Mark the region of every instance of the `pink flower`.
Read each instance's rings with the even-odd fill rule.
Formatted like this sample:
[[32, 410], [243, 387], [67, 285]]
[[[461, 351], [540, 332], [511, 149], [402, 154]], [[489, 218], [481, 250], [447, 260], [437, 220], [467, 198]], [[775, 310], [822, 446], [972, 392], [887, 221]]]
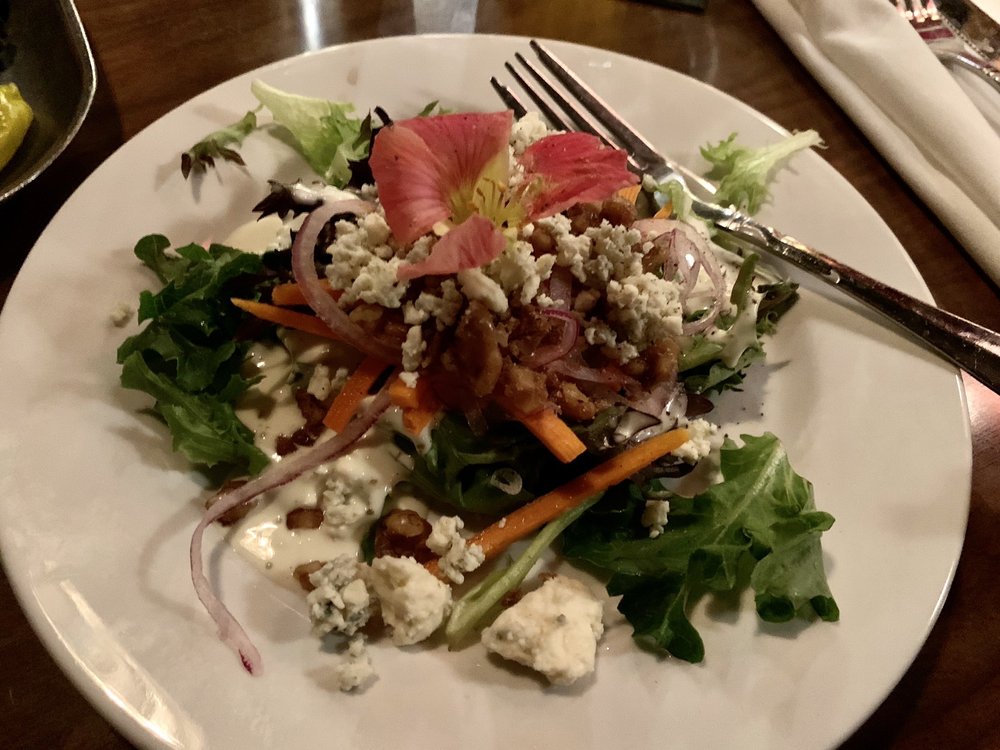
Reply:
[[519, 159], [525, 178], [515, 187], [509, 186], [509, 144], [512, 121], [511, 111], [483, 114], [473, 113], [414, 118], [382, 128], [373, 145], [370, 163], [389, 226], [398, 241], [409, 244], [444, 221], [450, 229], [435, 243], [427, 259], [399, 267], [398, 278], [405, 279], [431, 274], [447, 274], [484, 265], [498, 257], [508, 242], [502, 229], [515, 229], [525, 222], [555, 214], [579, 202], [602, 200], [620, 188], [637, 182], [637, 177], [626, 168], [626, 155], [621, 151], [603, 146], [596, 137], [581, 133], [554, 134], [531, 145]]

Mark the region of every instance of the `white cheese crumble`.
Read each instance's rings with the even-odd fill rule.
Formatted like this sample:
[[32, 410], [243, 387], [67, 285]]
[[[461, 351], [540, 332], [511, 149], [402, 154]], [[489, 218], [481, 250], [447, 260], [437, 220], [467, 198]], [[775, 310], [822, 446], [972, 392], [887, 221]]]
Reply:
[[594, 670], [597, 644], [604, 631], [601, 603], [584, 584], [577, 580], [563, 576], [557, 576], [544, 582], [541, 587], [525, 595], [518, 603], [502, 612], [482, 634], [482, 641], [488, 650], [540, 672], [553, 684], [568, 685]]
[[421, 324], [432, 317], [436, 319], [436, 325], [439, 331], [454, 325], [464, 303], [464, 297], [458, 289], [454, 280], [446, 279], [441, 284], [441, 296], [436, 296], [427, 292], [421, 292], [414, 303], [405, 303], [403, 307], [404, 321], [409, 325]]
[[550, 130], [538, 112], [529, 111], [522, 117], [514, 121], [511, 132], [510, 143], [514, 156], [521, 156], [529, 146], [554, 132]]
[[363, 634], [356, 634], [349, 642], [348, 646], [340, 662], [334, 666], [333, 671], [334, 680], [338, 689], [345, 692], [349, 692], [365, 686], [373, 681], [376, 677]]
[[372, 509], [366, 500], [368, 493], [355, 487], [339, 476], [331, 476], [326, 479], [325, 488], [322, 493], [321, 502], [324, 513], [324, 524], [335, 529], [341, 529], [355, 525], [359, 521], [372, 514]]
[[328, 248], [330, 262], [326, 268], [327, 277], [334, 288], [345, 290], [341, 301], [349, 305], [358, 300], [388, 308], [399, 308], [409, 282], [397, 279], [396, 274], [399, 266], [403, 261], [396, 257], [393, 249], [388, 243], [390, 231], [380, 210], [367, 214], [356, 222], [339, 220], [335, 225], [336, 239]]
[[426, 639], [440, 627], [451, 609], [452, 599], [451, 588], [432, 574], [412, 557], [379, 557], [372, 562], [370, 580], [373, 591], [381, 604], [383, 621], [391, 628], [393, 643], [400, 646], [414, 644]]
[[549, 254], [538, 257], [534, 256], [532, 246], [527, 242], [521, 240], [508, 244], [497, 258], [485, 268], [486, 274], [498, 283], [508, 297], [512, 297], [516, 294], [522, 305], [530, 304], [538, 293], [542, 281], [548, 279], [556, 260], [554, 255]]
[[113, 325], [117, 327], [123, 327], [129, 323], [134, 313], [134, 309], [126, 303], [118, 303], [110, 314], [110, 319]]
[[463, 294], [470, 300], [482, 302], [489, 310], [498, 315], [506, 313], [509, 306], [508, 299], [502, 287], [494, 280], [477, 268], [458, 271], [457, 278]]
[[315, 366], [307, 384], [307, 392], [322, 402], [332, 393], [332, 381], [330, 367], [321, 363]]
[[718, 435], [718, 426], [703, 419], [699, 418], [686, 423], [678, 424], [688, 430], [689, 436], [688, 440], [672, 452], [672, 454], [688, 463], [694, 464], [710, 454], [712, 450], [720, 444], [720, 439]]
[[333, 633], [351, 636], [367, 623], [372, 611], [372, 601], [363, 578], [364, 568], [353, 555], [340, 555], [310, 575], [309, 580], [316, 588], [306, 596], [314, 633], [320, 636]]
[[645, 527], [649, 528], [649, 538], [655, 538], [661, 535], [668, 522], [668, 516], [670, 508], [670, 504], [668, 500], [664, 499], [654, 499], [650, 500], [646, 500], [643, 513], [641, 518], [641, 522]]
[[464, 583], [464, 574], [475, 570], [484, 562], [485, 554], [481, 546], [475, 544], [469, 545], [466, 539], [461, 536], [460, 532], [464, 527], [464, 521], [458, 516], [443, 516], [433, 523], [431, 532], [425, 543], [430, 550], [440, 556], [439, 562], [440, 570], [453, 582], [459, 584]]
[[406, 337], [402, 347], [402, 364], [405, 371], [409, 372], [413, 372], [419, 369], [423, 354], [427, 347], [426, 343], [423, 339], [422, 327], [419, 325], [413, 325], [408, 329]]

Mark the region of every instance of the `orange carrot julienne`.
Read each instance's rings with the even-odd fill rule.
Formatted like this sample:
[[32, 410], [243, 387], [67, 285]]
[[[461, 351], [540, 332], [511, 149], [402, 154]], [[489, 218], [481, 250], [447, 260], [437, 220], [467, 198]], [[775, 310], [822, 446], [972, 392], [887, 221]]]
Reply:
[[587, 447], [564, 421], [551, 409], [547, 409], [531, 414], [526, 414], [515, 409], [508, 409], [509, 413], [519, 421], [563, 463], [569, 463], [584, 452]]
[[672, 203], [668, 200], [653, 216], [654, 219], [668, 218], [672, 215], [673, 211]]
[[[650, 438], [601, 464], [573, 480], [506, 515], [502, 522], [495, 523], [473, 536], [468, 543], [481, 546], [486, 560], [495, 558], [514, 542], [519, 540], [591, 497], [627, 479], [659, 458], [676, 449], [688, 440], [689, 435], [686, 429], [676, 429]], [[427, 570], [441, 578], [439, 565], [434, 559], [426, 564]]]
[[418, 436], [433, 420], [440, 411], [439, 409], [415, 408], [413, 409], [403, 409], [403, 426], [412, 436]]
[[[389, 385], [388, 389], [391, 403], [396, 406], [406, 409], [415, 409], [420, 407], [421, 403], [420, 394], [417, 387], [412, 387], [408, 385], [400, 378], [396, 377]], [[418, 385], [423, 381], [418, 379]]]
[[[276, 285], [271, 291], [271, 300], [274, 305], [283, 306], [308, 306], [308, 303], [299, 285], [295, 282], [289, 282]], [[328, 294], [337, 299], [343, 294], [342, 290], [333, 290], [328, 280], [320, 280], [320, 284]]]
[[231, 298], [232, 304], [259, 319], [333, 340], [340, 340], [340, 337], [316, 316], [289, 310], [278, 306], [245, 299]]
[[619, 189], [616, 193], [616, 195], [623, 198], [632, 204], [636, 203], [641, 187], [639, 184], [629, 186]]
[[384, 361], [375, 357], [367, 356], [349, 377], [344, 385], [333, 401], [323, 421], [324, 425], [330, 429], [339, 432], [344, 429], [358, 410], [363, 400], [367, 397], [372, 386], [389, 365]]
[[420, 377], [414, 386], [407, 385], [397, 376], [389, 386], [389, 392], [391, 403], [403, 409], [403, 426], [413, 435], [419, 435], [423, 430], [441, 410], [441, 405], [426, 378]]

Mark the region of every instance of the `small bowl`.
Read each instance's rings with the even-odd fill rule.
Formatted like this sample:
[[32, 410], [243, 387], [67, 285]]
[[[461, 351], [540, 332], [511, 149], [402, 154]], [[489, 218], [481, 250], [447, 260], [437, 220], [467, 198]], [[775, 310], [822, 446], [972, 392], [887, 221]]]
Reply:
[[0, 201], [5, 200], [34, 179], [55, 160], [76, 134], [92, 103], [96, 87], [95, 62], [79, 16], [72, 0], [0, 0], [0, 83], [15, 82], [33, 110], [35, 118], [23, 142], [11, 160], [0, 171]]

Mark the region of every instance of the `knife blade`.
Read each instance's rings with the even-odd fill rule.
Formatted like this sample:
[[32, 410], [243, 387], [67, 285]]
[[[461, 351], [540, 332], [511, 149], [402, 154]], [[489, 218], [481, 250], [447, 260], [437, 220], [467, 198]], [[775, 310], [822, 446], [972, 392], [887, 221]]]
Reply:
[[984, 11], [967, 0], [936, 0], [936, 4], [942, 19], [961, 40], [994, 67], [1000, 70], [1000, 24]]

